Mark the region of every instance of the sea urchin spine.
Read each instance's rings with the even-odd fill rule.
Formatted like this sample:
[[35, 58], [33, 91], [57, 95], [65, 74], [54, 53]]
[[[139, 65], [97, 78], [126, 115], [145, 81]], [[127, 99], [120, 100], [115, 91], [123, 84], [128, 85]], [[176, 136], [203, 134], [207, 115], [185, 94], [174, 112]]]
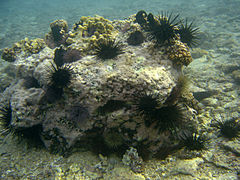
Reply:
[[12, 113], [12, 111], [11, 105], [9, 102], [8, 105], [0, 107], [0, 121], [1, 125], [3, 128], [2, 132], [1, 130], [1, 135], [5, 135], [9, 133], [11, 130]]

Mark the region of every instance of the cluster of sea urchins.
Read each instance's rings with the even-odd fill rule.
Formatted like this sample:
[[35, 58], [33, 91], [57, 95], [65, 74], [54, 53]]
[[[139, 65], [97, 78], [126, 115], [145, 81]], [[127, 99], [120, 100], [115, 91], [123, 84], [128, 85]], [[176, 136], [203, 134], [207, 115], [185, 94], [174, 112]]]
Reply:
[[143, 28], [145, 30], [149, 32], [151, 38], [156, 40], [157, 44], [162, 45], [166, 45], [171, 44], [171, 42], [179, 37], [181, 41], [181, 42], [185, 43], [190, 47], [194, 46], [198, 44], [199, 36], [198, 38], [199, 32], [199, 28], [193, 26], [193, 21], [189, 23], [187, 19], [186, 19], [185, 23], [178, 19], [179, 18], [179, 14], [175, 15], [173, 15], [173, 13], [162, 12], [160, 16], [155, 16], [151, 13], [147, 14], [145, 11], [141, 10], [136, 15], [136, 22], [140, 24]]
[[[142, 97], [136, 99], [137, 103], [135, 105], [137, 110], [142, 117], [147, 127], [153, 127], [158, 130], [159, 133], [164, 133], [162, 132], [170, 131], [180, 142], [178, 147], [185, 146], [187, 149], [192, 150], [201, 150], [204, 148], [204, 144], [206, 140], [202, 135], [198, 135], [194, 130], [184, 131], [183, 133], [182, 129], [186, 128], [185, 122], [185, 111], [181, 105], [179, 104], [163, 105], [162, 107], [158, 102], [158, 96], [155, 94], [144, 94], [140, 96]], [[165, 150], [168, 146], [166, 146]], [[162, 152], [159, 153], [162, 154]]]
[[160, 106], [158, 102], [158, 98], [157, 95], [147, 94], [145, 94], [140, 97], [137, 101], [136, 105], [137, 109], [142, 116], [144, 120], [146, 126], [148, 127], [154, 124], [157, 129], [158, 127], [159, 132], [165, 131], [168, 130], [175, 131], [175, 129], [181, 125], [184, 119], [184, 111], [180, 106], [180, 105], [175, 104], [177, 105]]

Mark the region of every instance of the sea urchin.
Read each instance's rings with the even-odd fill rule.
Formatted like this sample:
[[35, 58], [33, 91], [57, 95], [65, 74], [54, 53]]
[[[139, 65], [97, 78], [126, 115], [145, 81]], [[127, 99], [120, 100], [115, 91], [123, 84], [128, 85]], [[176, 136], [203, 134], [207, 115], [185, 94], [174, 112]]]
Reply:
[[96, 50], [95, 49], [95, 54], [98, 58], [103, 60], [112, 59], [118, 56], [118, 55], [123, 53], [122, 47], [123, 47], [121, 43], [116, 41], [115, 39], [104, 39], [106, 40], [101, 40], [97, 41], [97, 45], [95, 46]]
[[232, 118], [233, 119], [222, 121], [224, 120], [219, 120], [217, 125], [220, 130], [221, 135], [222, 135], [227, 138], [230, 139], [232, 139], [240, 136], [239, 133], [240, 135], [240, 126], [237, 122], [236, 119]]
[[4, 135], [8, 134], [11, 130], [12, 113], [12, 111], [11, 105], [9, 102], [8, 105], [7, 105], [0, 107], [0, 121], [1, 125], [3, 128], [3, 130], [1, 132], [2, 135]]
[[184, 109], [179, 105], [178, 104], [174, 105], [164, 106], [156, 110], [155, 115], [157, 116], [155, 117], [157, 124], [157, 128], [160, 130], [158, 131], [163, 131], [168, 130], [175, 131], [177, 127], [178, 127], [183, 124], [183, 120], [185, 119], [184, 114]]
[[142, 115], [143, 115], [146, 120], [145, 123], [148, 127], [150, 125], [153, 118], [154, 116], [155, 118], [155, 113], [158, 106], [158, 101], [156, 95], [150, 94], [145, 94], [137, 100], [136, 107], [138, 112]]
[[181, 135], [180, 136], [180, 140], [181, 142], [187, 149], [192, 150], [200, 150], [204, 149], [206, 140], [203, 136], [196, 134], [198, 133], [193, 133], [189, 131], [183, 131]]
[[199, 32], [199, 28], [197, 27], [193, 27], [193, 21], [189, 24], [187, 20], [186, 19], [185, 25], [183, 24], [182, 23], [178, 31], [179, 35], [180, 33], [180, 38], [181, 42], [186, 43], [189, 47], [196, 46], [198, 44], [199, 36], [198, 38]]
[[180, 23], [176, 21], [179, 15], [173, 16], [173, 14], [168, 15], [168, 13], [162, 13], [158, 18], [158, 19], [157, 23], [154, 23], [154, 26], [151, 26], [150, 29], [152, 37], [156, 39], [158, 44], [170, 43], [171, 40], [175, 38], [177, 30], [177, 25]]
[[52, 66], [50, 74], [48, 78], [49, 78], [50, 82], [50, 86], [55, 88], [55, 89], [59, 88], [63, 88], [68, 86], [70, 83], [72, 78], [73, 72], [73, 67], [70, 65], [59, 66], [55, 66], [53, 63]]

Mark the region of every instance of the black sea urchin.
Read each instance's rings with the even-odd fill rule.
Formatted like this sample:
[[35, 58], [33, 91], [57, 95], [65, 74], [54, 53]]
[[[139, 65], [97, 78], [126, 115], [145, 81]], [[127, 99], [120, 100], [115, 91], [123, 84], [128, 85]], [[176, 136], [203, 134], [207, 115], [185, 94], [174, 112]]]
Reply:
[[168, 13], [162, 13], [158, 18], [158, 23], [154, 23], [154, 25], [149, 27], [151, 28], [150, 29], [152, 37], [156, 39], [158, 44], [170, 43], [171, 39], [174, 39], [176, 35], [177, 30], [177, 26], [179, 23], [177, 20], [177, 19], [179, 15], [173, 16], [173, 14], [168, 15]]
[[237, 119], [231, 118], [233, 119], [223, 121], [223, 120], [221, 121], [219, 120], [217, 125], [220, 130], [221, 135], [229, 139], [232, 139], [240, 136], [240, 124], [235, 120]]
[[28, 89], [31, 88], [40, 88], [40, 85], [37, 79], [31, 76], [28, 76], [24, 78], [24, 81], [23, 86]]
[[35, 126], [24, 128], [18, 128], [13, 130], [13, 132], [12, 132], [15, 137], [17, 137], [17, 139], [19, 143], [23, 142], [23, 141], [27, 143], [28, 147], [43, 147], [44, 145], [42, 139], [41, 141], [42, 125], [33, 125]]
[[183, 146], [184, 145], [187, 149], [192, 150], [200, 150], [204, 149], [205, 144], [206, 140], [205, 138], [200, 135], [199, 135], [195, 133], [193, 133], [189, 131], [185, 131], [179, 136], [180, 138], [180, 140]]
[[100, 40], [98, 41], [96, 47], [95, 45], [96, 51], [95, 49], [95, 54], [98, 58], [103, 60], [112, 59], [118, 56], [118, 55], [123, 53], [122, 47], [123, 47], [121, 43], [116, 41], [115, 39], [106, 39], [104, 40]]
[[180, 38], [181, 42], [186, 43], [189, 47], [196, 46], [198, 44], [199, 36], [198, 38], [199, 32], [199, 28], [197, 27], [193, 27], [193, 20], [189, 25], [187, 19], [185, 23], [186, 24], [181, 24], [180, 29], [179, 27], [178, 33], [180, 34]]
[[53, 63], [52, 66], [50, 74], [48, 78], [49, 78], [50, 82], [50, 86], [53, 87], [54, 87], [54, 89], [67, 87], [70, 83], [72, 78], [73, 72], [73, 67], [70, 65], [59, 66], [55, 66]]
[[137, 99], [136, 107], [138, 111], [139, 111], [141, 115], [143, 115], [146, 120], [145, 123], [148, 127], [152, 122], [152, 120], [156, 115], [155, 113], [158, 106], [158, 101], [156, 96], [151, 94], [147, 94], [143, 95], [138, 101]]
[[103, 135], [104, 141], [107, 146], [111, 149], [115, 149], [116, 150], [121, 146], [125, 143], [124, 142], [123, 135], [118, 130], [114, 128], [114, 129], [104, 132]]
[[6, 135], [7, 134], [11, 131], [11, 127], [12, 113], [11, 105], [9, 102], [8, 105], [7, 105], [0, 107], [0, 121], [1, 125], [3, 128], [3, 130], [1, 132], [2, 135]]
[[177, 127], [178, 127], [183, 124], [183, 120], [185, 119], [184, 114], [184, 110], [180, 105], [176, 104], [176, 105], [165, 106], [160, 108], [156, 110], [155, 115], [156, 116], [155, 118], [157, 121], [157, 128], [160, 130], [158, 131], [163, 131], [168, 130], [175, 131]]

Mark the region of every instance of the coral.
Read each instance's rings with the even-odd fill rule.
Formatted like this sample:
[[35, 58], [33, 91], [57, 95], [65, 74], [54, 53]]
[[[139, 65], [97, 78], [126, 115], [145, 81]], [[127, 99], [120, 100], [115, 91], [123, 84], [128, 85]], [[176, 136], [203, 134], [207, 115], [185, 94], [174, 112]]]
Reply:
[[75, 25], [73, 28], [74, 29], [70, 34], [69, 32], [69, 37], [67, 41], [67, 43], [71, 43], [70, 44], [74, 43], [78, 43], [78, 45], [82, 45], [82, 41], [86, 44], [90, 43], [91, 44], [87, 45], [89, 47], [84, 46], [81, 48], [90, 48], [91, 50], [91, 47], [94, 43], [100, 39], [109, 38], [110, 36], [114, 36], [117, 32], [114, 28], [111, 21], [107, 20], [100, 16], [90, 17], [83, 17], [85, 16], [81, 17], [80, 22], [76, 24]]
[[132, 147], [130, 147], [130, 149], [126, 151], [127, 152], [123, 155], [123, 159], [122, 160], [125, 165], [130, 166], [131, 170], [136, 173], [141, 173], [143, 170], [143, 161], [141, 157], [140, 158], [136, 149]]
[[80, 32], [82, 37], [91, 37], [95, 36], [97, 38], [102, 35], [103, 37], [107, 37], [107, 35], [110, 35], [113, 29], [114, 29], [109, 20], [105, 19], [104, 18], [100, 16], [92, 17], [83, 17], [85, 16], [81, 17], [80, 21], [77, 26], [76, 23], [74, 29], [77, 29], [77, 31], [79, 34]]
[[188, 25], [188, 21], [186, 18], [185, 24], [181, 23], [181, 25], [178, 31], [179, 35], [180, 33], [180, 38], [181, 42], [186, 43], [189, 47], [196, 46], [198, 44], [199, 36], [198, 38], [199, 34], [199, 28], [197, 27], [193, 27], [193, 21], [189, 24]]
[[[66, 56], [69, 56], [64, 58], [72, 62], [71, 57], [72, 55], [75, 56], [73, 59], [78, 61], [78, 58], [76, 54], [79, 53], [81, 57], [92, 54], [97, 41], [100, 40], [104, 40], [105, 38], [109, 38], [113, 37], [117, 34], [117, 30], [115, 29], [114, 28], [112, 22], [100, 16], [91, 17], [87, 17], [83, 16], [84, 17], [81, 17], [80, 21], [74, 24], [73, 29], [66, 34], [66, 31], [64, 30], [63, 40], [66, 45], [68, 45], [67, 51], [70, 49], [73, 51], [67, 52]], [[57, 46], [53, 43], [53, 39], [51, 33], [51, 31], [46, 37], [49, 47], [55, 47]], [[62, 43], [58, 43], [58, 47], [60, 44], [64, 44]]]
[[2, 55], [2, 59], [3, 59], [9, 62], [14, 62], [15, 61], [17, 52], [15, 52], [13, 48], [4, 48]]
[[29, 38], [25, 38], [25, 39], [18, 42], [14, 44], [12, 48], [6, 48], [4, 49], [2, 54], [2, 58], [7, 61], [12, 62], [16, 60], [16, 56], [21, 53], [23, 53], [25, 57], [32, 55], [30, 54], [34, 54], [38, 53], [46, 46], [44, 40], [39, 38], [32, 40], [27, 39]]
[[52, 48], [62, 45], [60, 44], [64, 44], [67, 38], [68, 34], [68, 25], [66, 21], [64, 20], [57, 20], [53, 22], [50, 25], [51, 30], [45, 37], [46, 44], [51, 48]]
[[171, 59], [175, 65], [182, 66], [184, 65], [187, 66], [193, 61], [189, 48], [183, 43], [177, 40], [176, 40], [174, 44], [173, 45], [168, 47], [166, 50], [167, 56], [168, 54], [169, 59]]
[[100, 59], [104, 60], [108, 59], [112, 59], [118, 56], [118, 55], [123, 53], [122, 46], [123, 45], [119, 42], [115, 42], [117, 41], [115, 39], [111, 40], [113, 39], [108, 39], [101, 41], [97, 41], [97, 43], [95, 47], [96, 49], [95, 55]]

